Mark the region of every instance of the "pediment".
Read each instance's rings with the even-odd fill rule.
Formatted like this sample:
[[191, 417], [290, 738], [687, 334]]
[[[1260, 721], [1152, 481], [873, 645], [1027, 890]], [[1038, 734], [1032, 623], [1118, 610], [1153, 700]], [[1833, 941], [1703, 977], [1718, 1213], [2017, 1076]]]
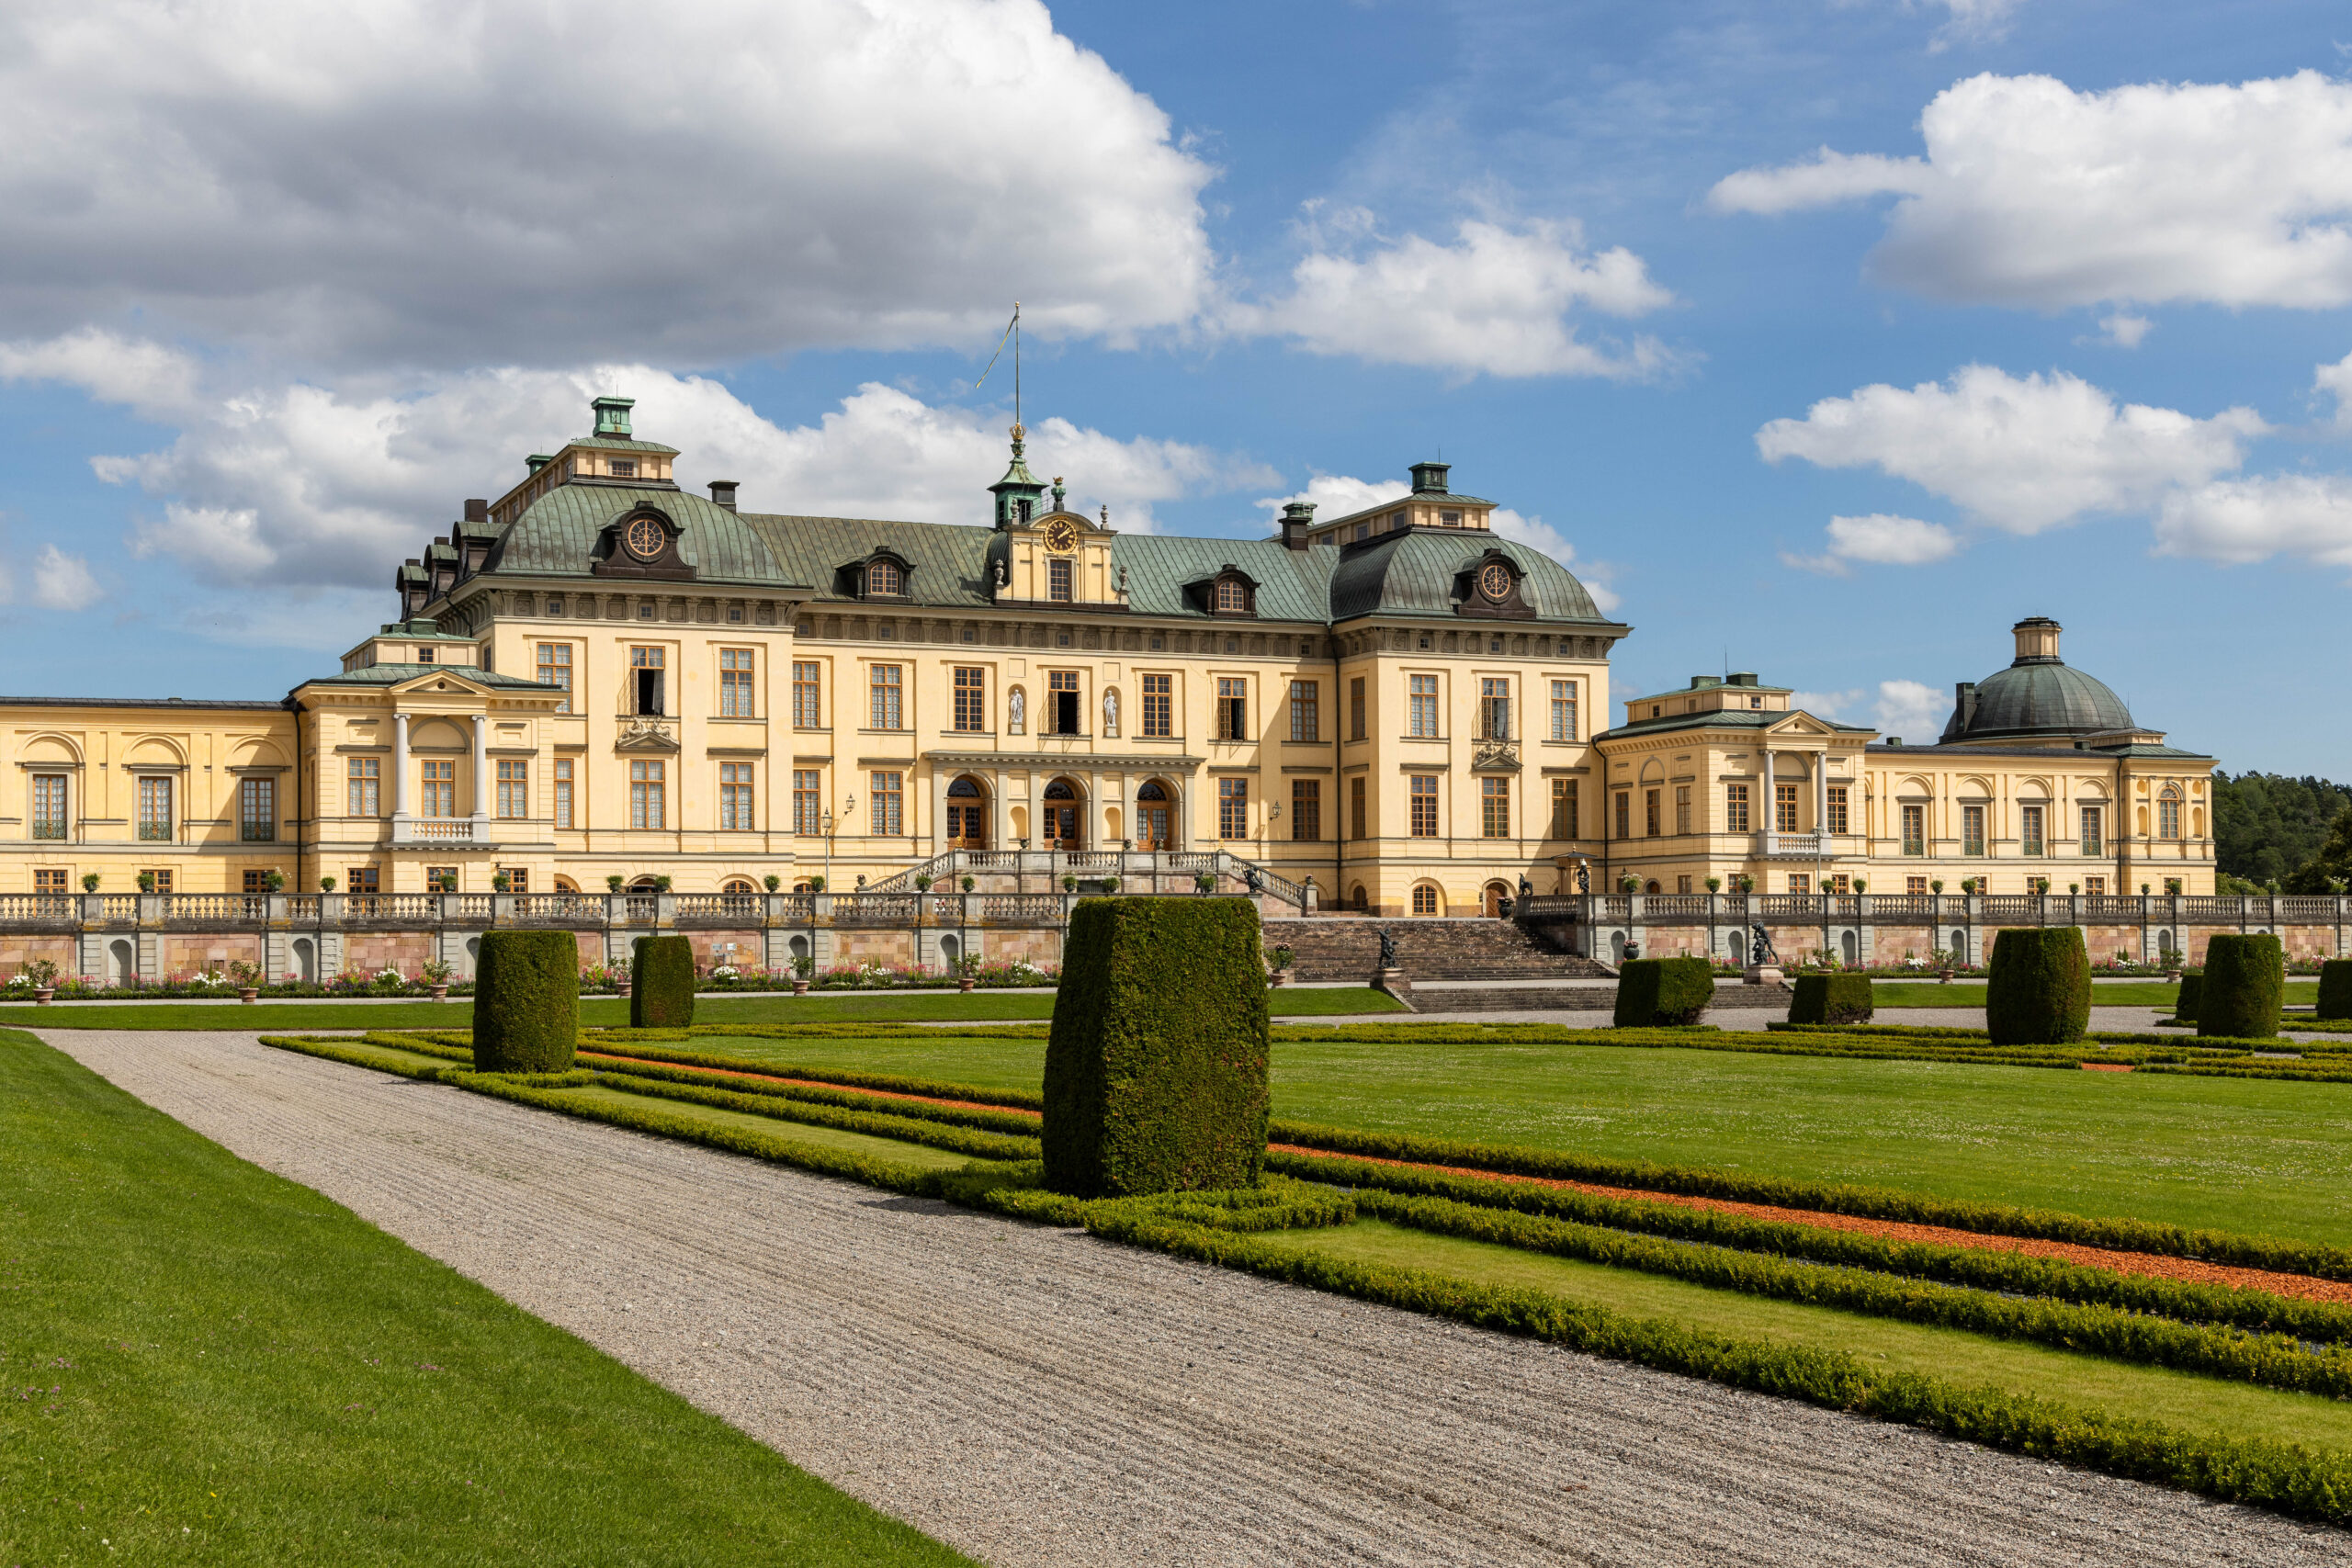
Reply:
[[494, 689], [486, 684], [456, 673], [454, 670], [438, 669], [432, 673], [420, 675], [395, 683], [389, 689], [396, 695], [424, 694], [490, 696]]
[[1791, 713], [1787, 717], [1768, 727], [1765, 731], [1766, 737], [1775, 739], [1799, 737], [1810, 739], [1832, 739], [1843, 732], [1799, 709]]

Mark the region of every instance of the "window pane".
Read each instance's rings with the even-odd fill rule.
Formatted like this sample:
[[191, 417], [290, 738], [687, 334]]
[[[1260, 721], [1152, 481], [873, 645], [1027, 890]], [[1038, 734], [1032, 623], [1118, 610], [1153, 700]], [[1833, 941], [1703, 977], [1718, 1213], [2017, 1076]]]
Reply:
[[1318, 780], [1300, 779], [1293, 782], [1292, 821], [1292, 838], [1295, 840], [1315, 840], [1320, 838], [1319, 817], [1320, 796]]
[[813, 836], [822, 833], [822, 813], [820, 802], [820, 773], [816, 770], [795, 770], [793, 776], [793, 799], [794, 830], [797, 834]]
[[986, 730], [985, 685], [986, 670], [982, 667], [956, 667], [954, 671], [954, 727], [957, 731], [978, 732]]
[[380, 815], [380, 758], [352, 758], [347, 761], [347, 785], [346, 814], [355, 817], [376, 817]]
[[1249, 838], [1248, 784], [1247, 779], [1228, 777], [1218, 779], [1219, 810], [1219, 838], [1225, 840], [1241, 840]]
[[35, 775], [33, 781], [33, 838], [62, 840], [68, 837], [66, 801], [66, 775]]
[[1319, 739], [1319, 686], [1316, 682], [1294, 681], [1291, 684], [1291, 740], [1298, 742], [1314, 742]]
[[793, 666], [793, 722], [797, 728], [813, 728], [821, 727], [820, 665], [818, 661], [796, 661]]
[[903, 808], [902, 774], [898, 772], [876, 771], [870, 773], [870, 801], [871, 832], [878, 837], [903, 834]]
[[1418, 738], [1438, 737], [1437, 677], [1433, 675], [1416, 675], [1408, 678], [1408, 735]]
[[1409, 830], [1412, 837], [1437, 838], [1439, 829], [1438, 817], [1437, 777], [1430, 775], [1412, 775], [1409, 784]]
[[1551, 683], [1552, 698], [1551, 739], [1557, 740], [1575, 740], [1577, 737], [1577, 705], [1576, 682], [1569, 681], [1555, 681]]
[[870, 681], [870, 728], [878, 730], [896, 730], [902, 728], [902, 699], [901, 667], [895, 665], [876, 665], [872, 667]]
[[1510, 808], [1509, 780], [1497, 778], [1482, 779], [1482, 837], [1494, 839], [1510, 837]]
[[1507, 679], [1486, 678], [1481, 681], [1479, 739], [1508, 739], [1511, 734], [1510, 683]]
[[574, 801], [575, 761], [561, 758], [555, 762], [555, 828], [568, 829], [574, 827]]
[[1166, 674], [1143, 676], [1143, 736], [1165, 739], [1172, 736], [1172, 676]]
[[537, 645], [537, 677], [539, 682], [561, 688], [563, 694], [556, 705], [559, 712], [571, 712], [571, 679], [572, 649], [569, 643], [542, 643]]

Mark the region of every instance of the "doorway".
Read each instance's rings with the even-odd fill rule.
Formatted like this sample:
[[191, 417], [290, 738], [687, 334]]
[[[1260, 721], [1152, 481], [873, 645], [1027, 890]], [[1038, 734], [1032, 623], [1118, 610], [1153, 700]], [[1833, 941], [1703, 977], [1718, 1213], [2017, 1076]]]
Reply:
[[1500, 882], [1489, 882], [1483, 890], [1482, 900], [1486, 918], [1499, 919], [1503, 916], [1502, 901], [1510, 896], [1508, 886]]
[[980, 851], [987, 847], [987, 805], [980, 784], [968, 774], [953, 780], [946, 791], [946, 846], [952, 850]]
[[1145, 782], [1137, 790], [1135, 809], [1137, 847], [1148, 852], [1173, 850], [1172, 821], [1172, 805], [1167, 786], [1156, 780]]
[[1057, 779], [1046, 786], [1042, 797], [1040, 834], [1045, 848], [1060, 852], [1077, 852], [1082, 849], [1082, 806], [1075, 787], [1067, 779]]

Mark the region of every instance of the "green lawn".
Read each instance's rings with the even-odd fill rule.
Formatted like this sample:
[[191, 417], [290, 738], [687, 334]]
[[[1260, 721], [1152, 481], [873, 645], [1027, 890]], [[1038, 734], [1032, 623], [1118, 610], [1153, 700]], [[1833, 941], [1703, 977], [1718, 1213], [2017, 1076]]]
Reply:
[[2020, 1342], [1766, 1299], [1577, 1260], [1559, 1258], [1365, 1220], [1340, 1228], [1269, 1233], [1260, 1238], [1272, 1245], [1369, 1263], [1428, 1269], [1487, 1284], [1543, 1290], [1636, 1316], [1669, 1319], [1724, 1335], [1844, 1352], [1970, 1386], [1988, 1386], [2223, 1436], [2268, 1438], [2352, 1450], [2352, 1403], [2090, 1357]]
[[0, 1401], [0, 1564], [170, 1559], [228, 1562], [949, 1563], [964, 1559], [796, 1469], [775, 1453], [307, 1190], [245, 1164], [18, 1032], [0, 1032], [0, 1381], [11, 1397]]
[[[447, 1003], [311, 1001], [255, 1003], [198, 1001], [130, 1005], [103, 1003], [0, 1004], [0, 1021], [20, 1027], [125, 1030], [250, 1030], [273, 1032], [470, 1026], [471, 1001], [461, 998]], [[754, 993], [706, 998], [696, 1003], [696, 1021], [757, 1024], [853, 1021], [1042, 1020], [1052, 1016], [1053, 995], [993, 992], [905, 991], [792, 998], [789, 994]], [[1276, 1016], [1305, 1017], [1396, 1012], [1401, 1006], [1384, 993], [1364, 987], [1283, 988], [1268, 991], [1270, 1010]], [[589, 1027], [627, 1027], [628, 1002], [620, 998], [591, 998], [581, 1000], [581, 1022]]]
[[[1272, 1062], [1276, 1115], [1308, 1122], [1908, 1189], [1955, 1197], [2267, 1234], [2352, 1247], [2352, 1089], [2302, 1083], [1582, 1045], [1378, 1044], [1277, 1042]], [[1039, 1088], [1044, 1041], [929, 1037], [772, 1041], [699, 1037], [695, 1049], [808, 1066], [855, 1066], [996, 1087]]]
[[[1877, 1008], [1984, 1007], [1986, 987], [1983, 981], [1951, 983], [1877, 981], [1872, 986], [1873, 1002]], [[2179, 987], [2158, 980], [2092, 986], [2091, 991], [2093, 1006], [2163, 1008], [2168, 1012], [2176, 1004]], [[2317, 1000], [2317, 980], [2289, 980], [2284, 987], [2285, 1004], [2311, 1006]]]
[[656, 1111], [666, 1116], [707, 1126], [753, 1132], [780, 1140], [858, 1154], [894, 1164], [929, 1169], [959, 1169], [973, 1163], [973, 1156], [909, 1142], [689, 1102], [595, 1086], [558, 1091], [558, 1100], [590, 1106], [610, 1106], [635, 1111]]

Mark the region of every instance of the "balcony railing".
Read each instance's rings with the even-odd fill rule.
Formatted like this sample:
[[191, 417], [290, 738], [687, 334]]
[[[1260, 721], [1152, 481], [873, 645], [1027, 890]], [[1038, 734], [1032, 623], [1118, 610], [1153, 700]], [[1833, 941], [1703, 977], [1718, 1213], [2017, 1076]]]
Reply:
[[142, 820], [137, 825], [138, 839], [143, 841], [172, 841], [175, 837], [173, 822], [167, 820]]
[[36, 840], [66, 840], [69, 835], [69, 823], [63, 818], [35, 818], [32, 827], [32, 837]]
[[248, 842], [274, 842], [277, 839], [277, 825], [273, 822], [262, 822], [247, 821], [241, 825], [241, 840]]

